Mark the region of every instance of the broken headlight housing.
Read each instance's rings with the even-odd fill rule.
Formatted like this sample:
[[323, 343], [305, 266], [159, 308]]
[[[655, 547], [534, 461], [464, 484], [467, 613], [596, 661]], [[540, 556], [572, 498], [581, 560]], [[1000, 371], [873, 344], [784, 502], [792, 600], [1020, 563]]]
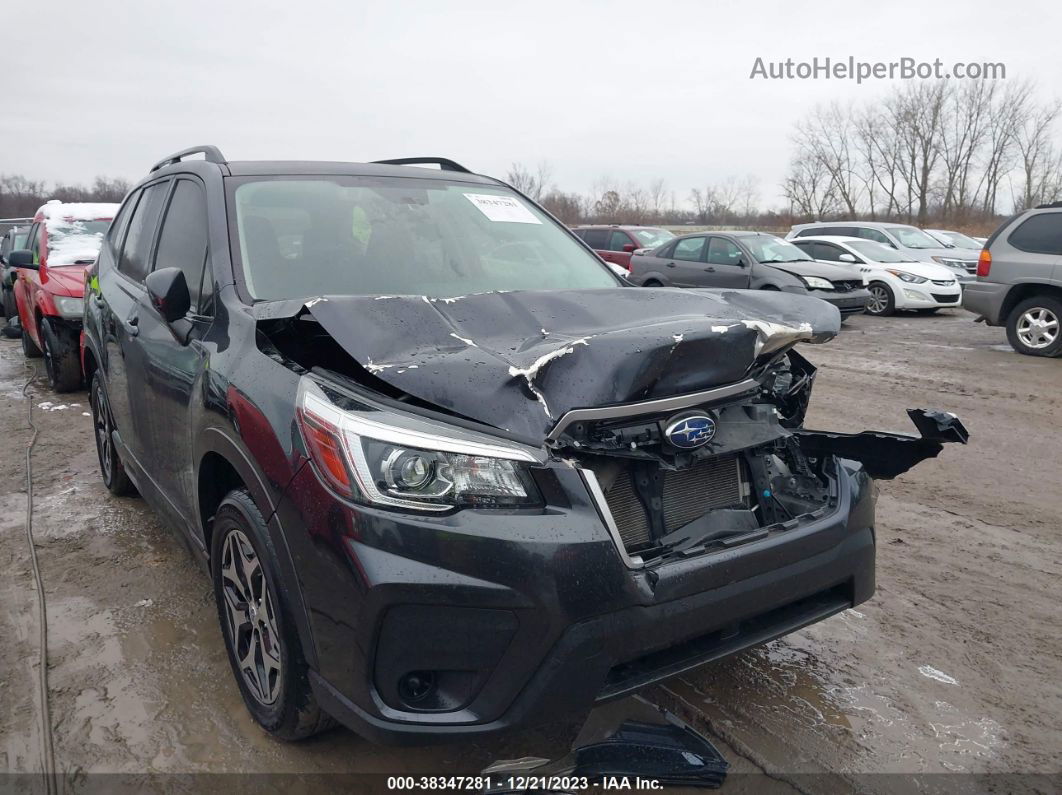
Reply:
[[478, 432], [455, 427], [410, 414], [398, 414], [339, 396], [331, 396], [322, 385], [303, 377], [297, 401], [297, 418], [306, 447], [322, 480], [341, 496], [367, 504], [424, 511], [442, 511], [465, 507], [490, 507], [509, 508], [541, 505], [541, 499], [527, 466], [539, 462], [532, 450]]
[[830, 281], [824, 278], [812, 276], [800, 276], [806, 287], [810, 289], [829, 290], [833, 290], [834, 286]]

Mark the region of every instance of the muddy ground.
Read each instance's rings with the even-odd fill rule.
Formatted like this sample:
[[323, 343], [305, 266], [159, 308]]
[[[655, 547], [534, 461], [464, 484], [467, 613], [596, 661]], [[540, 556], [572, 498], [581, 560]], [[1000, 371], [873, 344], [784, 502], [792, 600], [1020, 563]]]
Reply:
[[[1062, 489], [1062, 361], [1027, 358], [1011, 352], [1000, 330], [973, 324], [971, 315], [955, 310], [934, 317], [854, 318], [831, 344], [802, 349], [821, 368], [808, 426], [850, 431], [874, 428], [909, 430], [905, 407], [939, 407], [958, 412], [972, 433], [969, 447], [949, 446], [940, 458], [880, 487], [877, 595], [869, 603], [759, 649], [713, 664], [647, 692], [648, 698], [682, 713], [713, 738], [738, 772], [770, 775], [732, 777], [724, 791], [898, 791], [981, 779], [931, 776], [921, 781], [878, 774], [995, 773], [1059, 774], [1062, 745]], [[261, 733], [245, 712], [227, 664], [207, 578], [178, 539], [137, 499], [114, 499], [99, 482], [85, 392], [56, 396], [37, 378], [23, 399], [21, 388], [30, 375], [17, 340], [0, 343], [0, 429], [5, 449], [0, 509], [0, 773], [39, 770], [42, 763], [37, 695], [38, 620], [26, 538], [24, 450], [30, 438], [27, 401], [41, 433], [33, 455], [34, 527], [47, 596], [49, 679], [57, 765], [67, 783], [92, 782], [91, 773], [321, 773], [360, 772], [452, 774], [479, 770], [493, 759], [561, 753], [579, 723], [571, 720], [474, 744], [397, 751], [373, 746], [342, 729], [299, 745], [282, 745]], [[192, 790], [207, 779], [162, 779]]]

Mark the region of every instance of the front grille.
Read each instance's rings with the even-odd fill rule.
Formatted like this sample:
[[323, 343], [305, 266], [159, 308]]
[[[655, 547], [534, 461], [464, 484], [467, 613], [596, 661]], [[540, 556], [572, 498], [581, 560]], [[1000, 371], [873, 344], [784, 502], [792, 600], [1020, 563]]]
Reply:
[[938, 303], [952, 303], [958, 300], [960, 296], [953, 294], [937, 294], [933, 293], [932, 296]]
[[932, 280], [932, 284], [939, 286], [953, 286], [956, 281], [949, 279], [947, 280]]
[[[663, 474], [662, 499], [664, 530], [669, 533], [699, 518], [710, 511], [725, 508], [748, 507], [749, 489], [742, 462], [737, 456], [723, 456], [702, 461], [687, 469], [678, 471], [665, 470]], [[652, 544], [649, 519], [636, 491], [629, 472], [624, 470], [605, 493], [606, 501], [626, 549], [632, 552]]]
[[863, 288], [863, 284], [861, 280], [840, 280], [831, 282], [837, 291], [845, 292]]
[[967, 272], [972, 274], [976, 273], [978, 263], [975, 259], [971, 261], [963, 261], [962, 263], [965, 268]]

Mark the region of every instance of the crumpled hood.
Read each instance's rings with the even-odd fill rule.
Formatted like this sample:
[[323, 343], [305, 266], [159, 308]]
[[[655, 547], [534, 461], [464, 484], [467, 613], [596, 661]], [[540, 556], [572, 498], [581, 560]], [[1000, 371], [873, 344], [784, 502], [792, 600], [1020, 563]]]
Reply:
[[794, 275], [824, 278], [830, 281], [861, 280], [862, 276], [857, 265], [853, 264], [832, 264], [816, 261], [795, 261], [780, 263], [764, 263], [775, 269], [782, 270]]
[[742, 380], [759, 357], [801, 341], [826, 342], [838, 333], [841, 319], [836, 308], [815, 298], [772, 292], [617, 288], [596, 290], [496, 292], [444, 299], [415, 296], [327, 296], [305, 302], [310, 315], [365, 369], [401, 391], [464, 416], [532, 439], [543, 439], [565, 411], [684, 394]]

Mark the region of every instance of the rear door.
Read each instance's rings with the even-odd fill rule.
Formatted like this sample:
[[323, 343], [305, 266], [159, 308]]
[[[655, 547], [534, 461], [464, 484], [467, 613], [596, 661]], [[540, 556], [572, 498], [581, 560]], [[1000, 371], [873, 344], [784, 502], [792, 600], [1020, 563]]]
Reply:
[[588, 246], [593, 249], [602, 257], [607, 253], [606, 249], [608, 244], [610, 234], [610, 230], [601, 228], [589, 228], [582, 230], [582, 237]]
[[139, 306], [145, 291], [143, 281], [148, 272], [159, 218], [170, 186], [170, 179], [165, 179], [144, 187], [136, 197], [127, 223], [124, 218], [112, 225], [111, 232], [121, 235], [114, 267], [101, 268], [98, 275], [100, 286], [101, 339], [104, 343], [103, 357], [106, 374], [107, 393], [124, 456], [128, 453], [154, 479], [151, 461], [144, 458], [142, 435], [151, 411], [150, 400], [131, 376], [141, 367], [137, 360], [141, 350], [136, 344], [139, 328]]
[[152, 270], [178, 267], [184, 274], [191, 298], [191, 308], [185, 318], [168, 324], [152, 305], [145, 291], [138, 307], [138, 333], [131, 342], [138, 350], [129, 373], [130, 391], [151, 407], [141, 423], [140, 447], [146, 459], [150, 460], [155, 484], [181, 516], [194, 516], [193, 505], [194, 495], [191, 429], [194, 391], [201, 378], [207, 359], [206, 351], [200, 341], [212, 323], [213, 276], [208, 264], [207, 217], [204, 188], [197, 178], [176, 177], [161, 222], [154, 250]]
[[748, 288], [750, 281], [750, 264], [736, 243], [726, 238], [713, 236], [708, 239], [704, 286], [740, 289]]
[[665, 260], [665, 274], [672, 285], [682, 287], [713, 286], [708, 283], [707, 278], [709, 274], [706, 270], [707, 266], [704, 260], [707, 238], [703, 236], [693, 236], [680, 239], [676, 242], [669, 258]]
[[630, 265], [632, 253], [636, 246], [635, 242], [627, 232], [622, 230], [612, 230], [609, 236], [606, 250], [602, 252], [602, 258], [630, 270]]

